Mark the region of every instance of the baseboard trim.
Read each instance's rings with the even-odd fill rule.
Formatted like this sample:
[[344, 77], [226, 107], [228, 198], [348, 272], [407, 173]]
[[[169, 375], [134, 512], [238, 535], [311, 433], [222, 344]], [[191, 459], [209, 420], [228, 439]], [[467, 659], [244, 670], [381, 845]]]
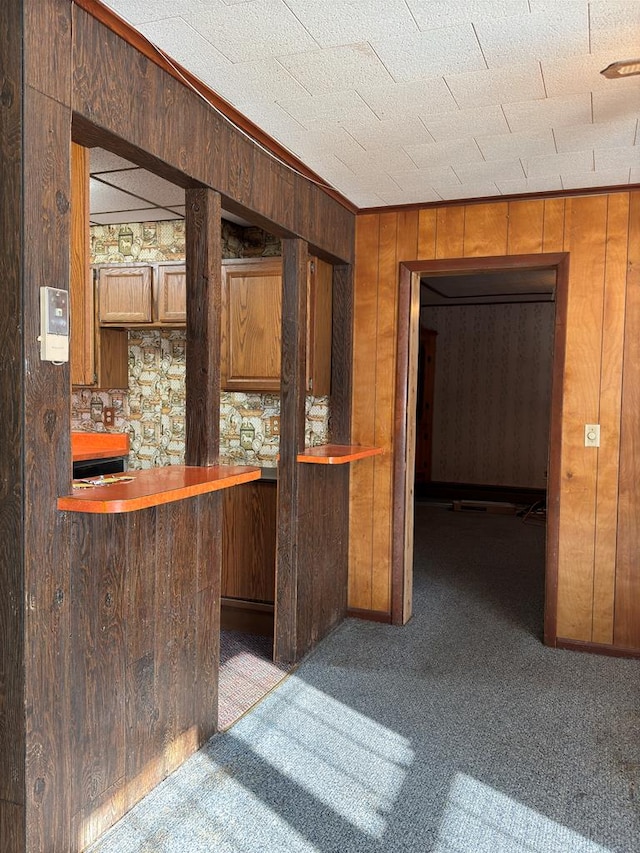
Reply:
[[272, 636], [274, 631], [274, 604], [222, 597], [221, 602], [220, 626], [222, 630], [233, 630], [266, 636]]
[[356, 608], [348, 608], [346, 613], [347, 617], [360, 619], [368, 621], [372, 621], [387, 624], [391, 624], [392, 620], [391, 614], [383, 612]]
[[593, 643], [562, 638], [556, 638], [555, 647], [559, 649], [617, 657], [636, 659], [640, 659], [640, 650], [636, 649], [629, 649], [617, 647], [612, 645]]

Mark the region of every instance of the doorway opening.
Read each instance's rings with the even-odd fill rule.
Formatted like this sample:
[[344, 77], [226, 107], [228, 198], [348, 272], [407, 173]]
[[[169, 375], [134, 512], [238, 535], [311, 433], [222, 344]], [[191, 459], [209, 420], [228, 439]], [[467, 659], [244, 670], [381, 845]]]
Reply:
[[530, 521], [546, 524], [544, 637], [547, 643], [555, 638], [559, 470], [559, 443], [562, 403], [567, 265], [566, 253], [415, 262], [400, 264], [400, 323], [396, 407], [398, 428], [394, 480], [395, 495], [393, 581], [393, 619], [398, 625], [409, 620], [412, 608], [415, 498], [443, 501], [457, 511], [530, 511]]

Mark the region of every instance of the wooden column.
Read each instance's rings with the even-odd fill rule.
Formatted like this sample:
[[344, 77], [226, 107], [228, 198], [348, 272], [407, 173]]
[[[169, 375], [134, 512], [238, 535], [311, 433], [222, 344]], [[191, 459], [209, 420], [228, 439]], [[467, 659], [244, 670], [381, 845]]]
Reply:
[[22, 355], [21, 292], [23, 272], [22, 233], [19, 216], [22, 206], [22, 158], [21, 141], [22, 111], [22, 56], [23, 32], [22, 1], [8, 0], [0, 5], [0, 58], [5, 96], [0, 99], [0, 262], [3, 274], [0, 278], [0, 292], [3, 308], [0, 314], [0, 345], [3, 356], [0, 360], [0, 431], [3, 437], [3, 448], [0, 459], [0, 621], [2, 636], [0, 643], [0, 671], [3, 677], [0, 692], [0, 754], [2, 758], [0, 776], [0, 837], [5, 853], [17, 853], [24, 850], [25, 812], [25, 720], [23, 700], [24, 682], [24, 524], [22, 510], [24, 495], [22, 478], [24, 451], [22, 389], [24, 374]]
[[221, 202], [219, 193], [207, 188], [186, 189], [186, 239], [187, 317], [186, 425], [186, 465], [211, 466], [218, 461], [220, 408], [221, 274]]
[[286, 239], [282, 241], [283, 265], [281, 378], [281, 418], [278, 493], [278, 529], [276, 563], [276, 589], [274, 655], [278, 662], [290, 662], [296, 660], [296, 642], [298, 563], [298, 471], [297, 454], [304, 448], [306, 359], [307, 293], [307, 271], [308, 249], [306, 242], [299, 239]]
[[353, 268], [350, 264], [333, 267], [333, 307], [332, 330], [332, 365], [329, 436], [330, 443], [351, 444], [351, 406], [352, 384], [353, 332]]

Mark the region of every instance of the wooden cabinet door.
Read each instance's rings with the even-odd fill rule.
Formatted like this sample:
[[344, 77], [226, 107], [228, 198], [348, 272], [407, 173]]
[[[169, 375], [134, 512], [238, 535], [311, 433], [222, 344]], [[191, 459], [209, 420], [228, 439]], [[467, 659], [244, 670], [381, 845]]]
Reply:
[[307, 391], [316, 396], [330, 395], [331, 383], [332, 317], [333, 266], [316, 258], [311, 258], [309, 262], [308, 287], [307, 361]]
[[167, 324], [178, 323], [186, 323], [186, 269], [184, 265], [178, 266], [158, 266], [155, 287], [155, 318], [158, 322]]
[[152, 270], [150, 266], [128, 267], [120, 267], [100, 268], [98, 274], [98, 300], [99, 322], [103, 324], [116, 324], [123, 325], [137, 323], [150, 323], [152, 319]]
[[249, 390], [278, 391], [280, 384], [281, 336], [281, 304], [282, 266], [280, 258], [225, 261], [223, 265], [222, 364], [222, 387], [226, 390], [244, 391]]
[[223, 491], [222, 576], [221, 596], [225, 597], [270, 603], [274, 603], [275, 591], [275, 576], [277, 509], [277, 482], [261, 480]]

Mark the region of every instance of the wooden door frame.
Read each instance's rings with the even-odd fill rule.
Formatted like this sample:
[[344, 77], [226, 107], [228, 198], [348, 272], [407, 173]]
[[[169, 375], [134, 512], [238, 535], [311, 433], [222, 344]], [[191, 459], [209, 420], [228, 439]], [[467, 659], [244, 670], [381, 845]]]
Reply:
[[549, 446], [549, 466], [547, 482], [547, 528], [545, 585], [544, 640], [546, 645], [556, 646], [559, 516], [561, 473], [560, 467], [561, 451], [562, 416], [569, 261], [569, 252], [408, 261], [399, 263], [398, 327], [396, 367], [396, 388], [394, 412], [393, 507], [392, 573], [391, 582], [392, 623], [398, 625], [405, 624], [411, 616], [413, 547], [413, 472], [415, 456], [415, 418], [409, 415], [415, 408], [417, 352], [419, 329], [419, 292], [420, 273], [459, 273], [486, 272], [490, 270], [517, 270], [556, 269], [555, 313]]

